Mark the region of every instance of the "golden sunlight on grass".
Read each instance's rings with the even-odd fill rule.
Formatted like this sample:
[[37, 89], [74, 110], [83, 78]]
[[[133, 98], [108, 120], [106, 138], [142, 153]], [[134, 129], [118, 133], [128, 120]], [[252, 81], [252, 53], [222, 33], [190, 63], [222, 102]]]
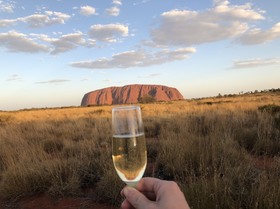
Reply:
[[[280, 182], [279, 178], [280, 166], [280, 93], [275, 93], [262, 93], [229, 97], [214, 98], [145, 104], [141, 104], [147, 142], [149, 164], [145, 175], [178, 181], [192, 208], [277, 208], [280, 204]], [[86, 189], [90, 188], [96, 191], [96, 201], [118, 205], [122, 199], [118, 193], [124, 185], [117, 176], [112, 164], [111, 153], [111, 112], [112, 106], [95, 106], [93, 107], [79, 107], [25, 110], [10, 112], [0, 112], [0, 199], [7, 201], [18, 200], [25, 197], [40, 193], [47, 194], [52, 197], [67, 196], [82, 197]]]

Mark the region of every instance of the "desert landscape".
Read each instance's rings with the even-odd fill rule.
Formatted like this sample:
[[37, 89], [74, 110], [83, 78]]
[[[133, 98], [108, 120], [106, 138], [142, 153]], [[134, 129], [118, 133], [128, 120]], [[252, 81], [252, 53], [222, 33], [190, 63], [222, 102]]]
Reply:
[[[219, 208], [224, 209], [229, 208], [272, 209], [279, 208], [280, 198], [280, 89], [254, 92], [238, 95], [226, 95], [208, 98], [146, 103], [138, 103], [142, 110], [148, 154], [148, 166], [144, 175], [175, 181], [179, 184], [192, 209]], [[0, 111], [0, 209], [63, 208], [89, 209], [96, 208], [119, 208], [122, 199], [120, 192], [124, 185], [115, 172], [111, 158], [111, 111], [113, 106], [109, 105], [100, 106], [29, 109], [14, 111]]]
[[[280, 1], [247, 0], [243, 1], [223, 0], [191, 1], [132, 0], [85, 1], [65, 0], [42, 1], [34, 0], [0, 0], [0, 204], [1, 209], [119, 209], [125, 199], [120, 193], [127, 183], [134, 186], [142, 176], [177, 182], [182, 192], [173, 183], [165, 182], [167, 186], [172, 184], [174, 189], [166, 189], [167, 198], [157, 194], [155, 199], [171, 202], [165, 209], [178, 209], [173, 202], [180, 203], [179, 197], [185, 204], [184, 195], [191, 209], [280, 209], [280, 58], [279, 54], [280, 38]], [[138, 106], [124, 115], [122, 107], [112, 112], [114, 107], [131, 105], [141, 106], [141, 115]], [[138, 189], [154, 200], [154, 194], [142, 190], [140, 184]], [[114, 130], [128, 125], [128, 130]]]

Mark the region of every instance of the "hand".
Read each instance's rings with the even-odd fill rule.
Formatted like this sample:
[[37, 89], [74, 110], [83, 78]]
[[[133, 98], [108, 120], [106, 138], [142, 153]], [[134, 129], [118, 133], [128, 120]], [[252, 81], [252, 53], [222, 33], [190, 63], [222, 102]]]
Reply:
[[184, 195], [176, 183], [172, 181], [166, 181], [154, 178], [144, 178], [139, 181], [136, 190], [135, 188], [126, 186], [121, 192], [122, 196], [126, 198], [123, 202], [121, 206], [124, 209], [190, 209], [186, 200], [185, 199]]

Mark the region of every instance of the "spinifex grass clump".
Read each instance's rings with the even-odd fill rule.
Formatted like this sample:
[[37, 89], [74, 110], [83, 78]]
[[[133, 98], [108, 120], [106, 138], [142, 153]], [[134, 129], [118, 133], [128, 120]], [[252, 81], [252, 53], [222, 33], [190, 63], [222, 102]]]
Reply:
[[[182, 101], [166, 103], [141, 104], [147, 141], [148, 161], [146, 176], [152, 176], [164, 179], [178, 181], [191, 207], [195, 209], [228, 209], [242, 208], [255, 209], [270, 209], [279, 208], [280, 202], [280, 157], [279, 112], [275, 111], [280, 103], [280, 96], [276, 94], [259, 94], [257, 95], [237, 96], [229, 98], [210, 98], [202, 100]], [[0, 127], [0, 199], [10, 201], [39, 193], [44, 193], [55, 197], [64, 196], [85, 196], [84, 191], [90, 188], [95, 194], [96, 200], [117, 205], [122, 201], [120, 191], [123, 185], [113, 168], [111, 156], [111, 106], [97, 107], [23, 111], [9, 113], [1, 112], [2, 123]], [[10, 115], [12, 120], [7, 119], [6, 115]], [[274, 103], [273, 107], [268, 105]]]
[[[161, 140], [157, 162], [160, 169], [163, 169], [159, 173], [160, 178], [174, 180], [180, 183], [184, 192], [189, 199], [190, 205], [194, 208], [250, 208], [255, 200], [254, 194], [258, 184], [258, 180], [259, 176], [262, 172], [254, 166], [253, 162], [250, 156], [234, 139], [234, 132], [224, 134], [223, 130], [228, 130], [230, 124], [226, 121], [229, 115], [219, 116], [220, 120], [215, 120], [216, 116], [211, 113], [201, 127], [200, 120], [194, 120], [192, 115], [179, 116], [169, 119], [169, 124], [164, 127], [164, 133], [160, 136]], [[201, 130], [207, 131], [207, 135]], [[182, 129], [179, 127], [189, 127]], [[232, 124], [232, 127], [237, 126]]]
[[57, 121], [39, 121], [15, 124], [6, 127], [0, 131], [1, 135], [1, 139], [0, 154], [1, 158], [0, 165], [1, 170], [0, 193], [0, 198], [11, 199], [20, 198], [25, 196], [43, 192], [55, 197], [69, 195], [80, 195], [83, 188], [94, 186], [99, 181], [106, 171], [106, 167], [111, 164], [110, 157], [110, 134], [109, 136], [110, 125], [109, 120], [105, 118], [98, 118], [90, 120], [88, 118], [72, 120], [68, 119]]

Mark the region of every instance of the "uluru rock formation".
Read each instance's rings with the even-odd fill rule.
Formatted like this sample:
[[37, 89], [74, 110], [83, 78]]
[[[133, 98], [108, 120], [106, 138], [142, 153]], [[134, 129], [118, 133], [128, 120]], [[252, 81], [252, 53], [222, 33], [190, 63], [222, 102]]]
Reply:
[[81, 106], [101, 105], [124, 104], [132, 104], [139, 103], [143, 97], [152, 97], [156, 101], [167, 101], [180, 100], [184, 99], [182, 95], [176, 88], [160, 85], [147, 85], [136, 84], [132, 85], [128, 85], [121, 87], [110, 87], [89, 92], [84, 95], [82, 99]]

